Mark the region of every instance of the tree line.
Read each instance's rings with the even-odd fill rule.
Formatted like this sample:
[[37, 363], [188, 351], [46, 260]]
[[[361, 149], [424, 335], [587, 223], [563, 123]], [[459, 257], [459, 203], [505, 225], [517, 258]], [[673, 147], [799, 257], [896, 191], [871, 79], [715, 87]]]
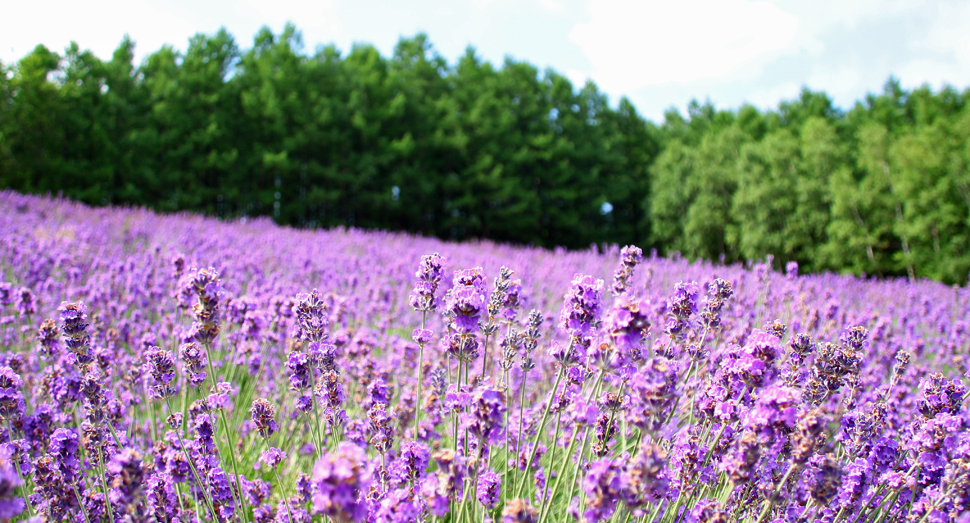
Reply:
[[742, 261], [773, 254], [777, 265], [796, 260], [805, 271], [832, 270], [872, 275], [927, 277], [949, 282], [966, 282], [970, 261], [970, 113], [965, 104], [970, 91], [919, 89], [905, 91], [895, 79], [845, 112], [835, 107], [826, 93], [807, 90], [773, 110], [718, 110], [711, 104], [690, 103], [686, 116], [671, 109], [660, 124], [645, 120], [625, 97], [613, 106], [591, 81], [579, 88], [557, 72], [508, 58], [499, 67], [481, 59], [471, 47], [453, 64], [440, 57], [424, 34], [400, 40], [389, 58], [370, 45], [356, 44], [344, 55], [332, 45], [307, 52], [297, 29], [290, 24], [279, 35], [263, 28], [244, 51], [227, 31], [193, 37], [184, 53], [166, 46], [134, 65], [134, 43], [126, 37], [107, 61], [72, 44], [61, 55], [40, 45], [15, 64], [0, 64], [0, 186], [25, 192], [62, 194], [94, 205], [131, 204], [167, 211], [189, 210], [226, 218], [265, 215], [282, 224], [304, 227], [349, 226], [409, 231], [451, 239], [487, 238], [515, 243], [576, 248], [605, 243], [632, 244], [689, 257]]
[[951, 283], [966, 283], [970, 262], [970, 110], [966, 106], [970, 90], [960, 93], [948, 86], [935, 93], [927, 86], [906, 92], [895, 79], [889, 79], [880, 95], [869, 94], [846, 112], [838, 110], [824, 93], [803, 90], [798, 99], [781, 103], [777, 111], [761, 112], [747, 105], [736, 111], [717, 111], [710, 105], [691, 104], [688, 119], [671, 112], [665, 119], [662, 150], [650, 168], [652, 180], [648, 218], [654, 243], [687, 256], [739, 261], [774, 254], [776, 266], [796, 260], [802, 269], [812, 271], [828, 270], [880, 276], [925, 277]]

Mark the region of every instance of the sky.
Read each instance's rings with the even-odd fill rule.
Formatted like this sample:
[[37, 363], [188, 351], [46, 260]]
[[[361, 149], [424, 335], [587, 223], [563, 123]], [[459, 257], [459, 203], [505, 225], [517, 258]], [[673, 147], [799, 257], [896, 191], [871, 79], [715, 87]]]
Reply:
[[935, 91], [947, 83], [962, 90], [970, 86], [970, 1], [888, 0], [673, 0], [272, 0], [112, 0], [8, 2], [0, 19], [0, 58], [6, 65], [15, 62], [40, 43], [60, 53], [71, 41], [107, 60], [127, 32], [136, 43], [136, 62], [167, 44], [184, 51], [192, 34], [211, 34], [224, 26], [245, 50], [263, 25], [278, 34], [289, 21], [302, 32], [307, 54], [329, 43], [346, 53], [355, 42], [370, 43], [388, 57], [399, 38], [425, 31], [435, 50], [452, 64], [472, 45], [479, 56], [497, 65], [509, 57], [566, 75], [578, 87], [591, 79], [614, 105], [626, 95], [645, 117], [658, 123], [671, 106], [684, 113], [690, 100], [709, 101], [719, 108], [736, 109], [746, 102], [763, 109], [776, 108], [779, 102], [797, 97], [803, 86], [828, 93], [845, 110], [868, 93], [879, 93], [891, 74], [907, 89], [929, 84]]

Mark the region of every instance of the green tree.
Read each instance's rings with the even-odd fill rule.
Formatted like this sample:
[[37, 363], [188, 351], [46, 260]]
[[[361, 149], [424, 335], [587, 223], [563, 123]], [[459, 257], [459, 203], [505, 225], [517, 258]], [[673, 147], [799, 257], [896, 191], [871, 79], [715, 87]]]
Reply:
[[19, 61], [6, 81], [3, 120], [4, 145], [8, 156], [9, 169], [4, 171], [2, 185], [26, 192], [60, 191], [68, 182], [64, 176], [64, 159], [62, 154], [66, 145], [64, 118], [65, 108], [57, 85], [48, 79], [60, 73], [61, 57], [39, 44], [33, 51]]

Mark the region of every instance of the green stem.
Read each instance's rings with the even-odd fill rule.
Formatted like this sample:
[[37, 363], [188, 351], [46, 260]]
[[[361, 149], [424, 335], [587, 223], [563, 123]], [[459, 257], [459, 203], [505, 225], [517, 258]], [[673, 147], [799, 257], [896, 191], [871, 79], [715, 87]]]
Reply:
[[[273, 466], [273, 470], [277, 480], [279, 487], [281, 496], [284, 502], [287, 512], [288, 517], [289, 517], [288, 521], [292, 523], [294, 521], [288, 498], [287, 497], [284, 488], [284, 484], [281, 478], [279, 473], [278, 466]], [[267, 450], [271, 449], [267, 438], [262, 439]]]
[[523, 436], [524, 414], [525, 392], [528, 376], [528, 371], [523, 369], [523, 374], [522, 381], [520, 385], [520, 396], [519, 413], [518, 434], [516, 442], [517, 447], [515, 456], [516, 464], [516, 476], [518, 476], [518, 450], [523, 448]]
[[[33, 519], [33, 512], [28, 498], [26, 486], [26, 479], [22, 473], [19, 466], [19, 462], [16, 458], [16, 456], [12, 456], [11, 462], [13, 462], [17, 475], [22, 479], [22, 483], [20, 486], [21, 492], [27, 508], [29, 517]], [[12, 427], [12, 423], [10, 419], [7, 420], [8, 432], [8, 440], [14, 440]], [[107, 492], [105, 492], [106, 500], [107, 498]]]
[[101, 483], [105, 498], [106, 511], [108, 512], [110, 522], [114, 523], [113, 511], [111, 509], [109, 494], [109, 490], [106, 481], [105, 476], [106, 476], [103, 457], [103, 451], [98, 448], [98, 466]]
[[[614, 422], [616, 413], [620, 409], [615, 409], [611, 411], [611, 415], [607, 424], [605, 433], [608, 435]], [[622, 381], [617, 394], [617, 401], [622, 401], [622, 394], [625, 388], [626, 380]], [[606, 440], [605, 444], [609, 444]]]
[[886, 484], [882, 483], [877, 490], [873, 495], [860, 510], [859, 513], [852, 523], [858, 522], [863, 516], [865, 512], [876, 498], [882, 493], [886, 486]]
[[[589, 446], [589, 440], [590, 426], [584, 431], [583, 444], [573, 472], [571, 481], [575, 481], [579, 480], [580, 472], [580, 468], [585, 459], [586, 454]], [[594, 384], [586, 398], [587, 403], [593, 398], [597, 396], [599, 391], [600, 386], [605, 375], [605, 369], [601, 368], [598, 373]], [[580, 508], [585, 504], [585, 492], [580, 488]]]
[[[891, 511], [893, 505], [899, 497], [900, 491], [896, 490], [889, 498], [889, 504], [885, 511], [883, 511], [879, 518], [874, 523], [882, 523]], [[908, 476], [916, 471], [918, 476], [918, 471], [919, 467], [918, 462], [914, 462], [914, 463], [904, 476]], [[876, 510], [880, 510], [883, 505], [887, 501], [884, 498], [877, 507]]]
[[[459, 416], [457, 412], [455, 412], [453, 420], [453, 435], [454, 439], [453, 444], [453, 451], [457, 456], [458, 444], [458, 434]], [[458, 391], [461, 392], [462, 378], [463, 361], [460, 357], [458, 360], [459, 365], [458, 370]]]
[[[793, 462], [789, 467], [786, 472], [773, 490], [763, 509], [757, 518], [756, 523], [761, 523], [767, 516], [774, 505], [778, 496], [781, 492], [790, 476], [798, 466]], [[836, 521], [839, 519], [836, 516]]]
[[[673, 406], [670, 411], [666, 418], [661, 425], [667, 425], [671, 420], [676, 413], [677, 408], [683, 395], [678, 395]], [[685, 387], [690, 378], [694, 368], [695, 362], [692, 360], [685, 375], [684, 381]], [[693, 398], [691, 404], [691, 413], [693, 409]]]
[[509, 373], [508, 369], [503, 369], [506, 400], [509, 404], [504, 414], [505, 416], [505, 448], [506, 457], [505, 462], [505, 475], [503, 480], [505, 485], [510, 485], [510, 473], [509, 459], [510, 455], [509, 426], [509, 413], [511, 410], [511, 404], [509, 400]]
[[489, 335], [485, 335], [484, 339], [483, 348], [483, 365], [481, 379], [482, 377], [483, 381], [486, 376], [487, 365], [488, 349]]
[[[241, 494], [241, 491], [237, 495], [237, 491], [242, 486], [235, 455], [235, 450], [230, 436], [232, 433], [225, 415], [224, 409], [219, 409], [219, 418], [222, 422], [233, 472], [236, 482], [236, 489], [231, 489], [234, 497], [243, 514], [243, 520], [248, 523], [248, 503]], [[205, 350], [212, 383], [212, 389], [213, 393], [218, 393], [217, 384], [209, 344], [205, 343], [203, 346]]]
[[[86, 511], [84, 509], [84, 502], [82, 497], [78, 491], [76, 485], [72, 483], [71, 487], [78, 501], [79, 508], [81, 512], [86, 523], [91, 523]], [[106, 498], [105, 502], [106, 510], [110, 511], [110, 503]]]
[[[183, 497], [179, 483], [175, 483], [174, 486], [177, 496], [179, 503], [180, 512], [184, 515], [186, 511]], [[195, 504], [195, 508], [197, 519], [201, 521], [201, 516], [198, 510], [198, 506], [199, 505]]]
[[182, 430], [183, 435], [188, 436], [188, 425], [186, 421], [188, 417], [188, 392], [189, 386], [188, 379], [186, 378], [181, 397], [182, 417], [182, 427], [179, 428]]
[[[317, 403], [318, 403], [316, 391], [315, 373], [315, 369], [311, 368], [309, 372], [311, 380], [310, 397], [315, 419], [317, 440], [315, 443], [315, 450], [317, 459], [321, 458], [322, 448], [322, 437], [320, 433], [322, 425], [321, 425]], [[311, 435], [314, 433], [311, 429]]]
[[[705, 467], [710, 461], [720, 440], [728, 425], [729, 424], [725, 421], [722, 425], [707, 453], [701, 468]], [[748, 387], [745, 387], [734, 403], [736, 408], [742, 402], [744, 397], [748, 392]]]
[[[424, 343], [420, 343], [419, 346], [418, 371], [417, 394], [415, 406], [414, 437], [416, 441], [418, 439], [422, 397], [423, 373], [423, 357]], [[426, 327], [426, 323], [427, 311], [422, 311], [422, 332]]]
[[537, 523], [542, 523], [549, 510], [551, 509], [552, 501], [557, 493], [568, 465], [576, 442], [580, 438], [576, 438], [574, 433], [574, 437], [570, 438], [570, 443], [562, 460], [557, 475], [555, 484], [549, 494], [548, 498], [543, 500], [543, 504], [540, 508], [540, 516]]
[[[199, 487], [200, 492], [202, 493], [203, 499], [206, 503], [213, 516], [214, 521], [219, 520], [213, 504], [209, 498], [205, 485], [200, 476], [191, 457], [188, 452], [181, 435], [178, 431], [174, 431], [179, 441], [181, 451], [186, 460], [189, 465]], [[171, 406], [169, 401], [166, 397], [166, 403], [169, 404], [169, 408], [171, 411]]]
[[543, 416], [540, 421], [533, 446], [526, 464], [523, 480], [518, 488], [516, 497], [522, 498], [522, 492], [527, 482], [525, 478], [527, 478], [539, 445], [539, 441], [541, 437], [557, 391], [563, 375], [563, 367], [560, 365], [555, 383], [545, 409]]
[[[155, 411], [154, 406], [154, 401], [150, 399], [148, 402], [152, 423], [152, 430], [154, 441], [158, 442], [159, 441], [157, 425], [157, 420]], [[148, 396], [147, 391], [146, 392], [146, 396]]]

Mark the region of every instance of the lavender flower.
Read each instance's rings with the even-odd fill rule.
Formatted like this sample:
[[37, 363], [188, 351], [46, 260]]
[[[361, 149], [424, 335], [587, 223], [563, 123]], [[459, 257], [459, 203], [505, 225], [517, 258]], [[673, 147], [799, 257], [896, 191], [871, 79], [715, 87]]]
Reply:
[[80, 462], [77, 457], [77, 453], [79, 446], [79, 442], [78, 435], [74, 432], [65, 428], [60, 428], [55, 430], [51, 436], [48, 451], [62, 477], [69, 482], [73, 482], [80, 469]]
[[276, 410], [275, 406], [264, 398], [260, 398], [253, 401], [252, 406], [250, 411], [252, 420], [256, 426], [259, 433], [263, 438], [267, 438], [276, 432], [279, 428], [275, 420]]
[[635, 246], [629, 245], [622, 248], [620, 254], [620, 264], [614, 275], [611, 289], [613, 296], [619, 296], [626, 292], [632, 280], [634, 269], [642, 260], [642, 250]]
[[707, 300], [701, 313], [701, 320], [705, 327], [712, 330], [720, 326], [722, 310], [725, 303], [733, 294], [733, 288], [730, 282], [716, 277], [713, 281], [708, 284]]
[[699, 294], [699, 285], [695, 282], [681, 282], [676, 285], [674, 294], [669, 301], [669, 306], [671, 314], [682, 320], [686, 320], [698, 312], [698, 306], [697, 302]]
[[464, 458], [455, 454], [451, 449], [447, 449], [436, 452], [433, 456], [438, 465], [438, 470], [435, 475], [437, 479], [437, 493], [445, 498], [462, 497], [464, 494], [464, 481], [467, 471], [467, 469]]
[[84, 366], [93, 361], [90, 351], [90, 336], [86, 333], [87, 323], [86, 307], [83, 302], [63, 302], [58, 309], [60, 311], [61, 329], [65, 337], [65, 345], [68, 351], [74, 355], [74, 360], [77, 365]]
[[538, 510], [531, 506], [528, 500], [524, 499], [513, 499], [508, 501], [502, 512], [503, 523], [536, 523], [538, 516]]
[[287, 453], [278, 448], [269, 448], [261, 453], [258, 461], [271, 468], [275, 468], [281, 464], [287, 457]]
[[418, 505], [415, 501], [410, 489], [396, 489], [386, 494], [377, 505], [369, 518], [369, 522], [376, 523], [408, 523], [420, 520], [421, 511]]
[[653, 432], [661, 429], [662, 425], [668, 416], [669, 410], [678, 397], [678, 393], [676, 389], [677, 374], [666, 358], [656, 357], [646, 361], [640, 370], [634, 373], [629, 380], [627, 385], [630, 392], [630, 405], [628, 420], [635, 426], [644, 431]]
[[363, 450], [353, 444], [341, 442], [335, 452], [324, 454], [314, 466], [312, 478], [313, 490], [312, 498], [314, 514], [323, 514], [341, 523], [353, 521], [358, 522], [363, 521], [366, 515], [366, 504], [363, 498], [371, 481], [371, 472], [367, 457]]
[[188, 338], [206, 346], [210, 345], [215, 341], [220, 331], [220, 303], [223, 298], [222, 286], [218, 271], [212, 267], [191, 271], [182, 278], [182, 296], [194, 294], [197, 302], [191, 307], [195, 320], [189, 333]]
[[236, 504], [232, 486], [228, 475], [220, 467], [215, 467], [208, 471], [208, 492], [215, 509], [220, 518], [224, 520], [231, 520], [236, 512]]
[[170, 351], [161, 350], [157, 347], [151, 347], [145, 354], [147, 369], [154, 381], [148, 388], [150, 397], [160, 399], [165, 399], [175, 394], [176, 390], [170, 384], [175, 376], [175, 361], [174, 357]]
[[419, 312], [432, 312], [437, 309], [436, 293], [443, 273], [442, 266], [446, 260], [437, 253], [433, 253], [422, 257], [418, 270], [415, 275], [418, 279], [409, 298], [409, 303], [412, 308]]
[[501, 492], [501, 479], [498, 475], [491, 471], [487, 471], [479, 475], [477, 488], [476, 492], [476, 496], [479, 502], [484, 506], [488, 508], [494, 508], [497, 504], [500, 498]]
[[0, 520], [10, 520], [23, 512], [25, 508], [25, 503], [23, 499], [18, 496], [18, 488], [24, 483], [15, 470], [12, 458], [12, 453], [5, 447], [0, 450]]
[[587, 497], [587, 508], [583, 515], [587, 523], [593, 523], [605, 520], [611, 516], [616, 508], [617, 501], [622, 497], [622, 465], [619, 460], [605, 458], [594, 461], [590, 464], [582, 485]]
[[57, 326], [53, 319], [45, 319], [38, 329], [37, 338], [40, 345], [43, 349], [43, 355], [48, 359], [53, 359], [59, 348], [58, 332], [59, 331]]
[[827, 504], [835, 497], [841, 484], [842, 478], [842, 471], [837, 461], [831, 455], [817, 456], [809, 461], [809, 467], [806, 472], [810, 494], [815, 502], [823, 505]]
[[9, 282], [0, 281], [0, 306], [7, 306], [13, 303], [13, 298], [14, 294], [13, 289], [13, 284]]
[[390, 424], [390, 417], [387, 413], [385, 403], [374, 403], [368, 411], [368, 432], [370, 435], [370, 444], [379, 452], [383, 454], [389, 451], [392, 447], [394, 434], [392, 426]]
[[629, 507], [637, 507], [660, 500], [666, 495], [669, 481], [666, 475], [667, 453], [660, 445], [651, 441], [646, 441], [641, 444], [635, 457], [626, 462], [620, 477], [620, 486], [622, 499]]
[[430, 461], [430, 451], [427, 445], [423, 443], [411, 441], [402, 442], [399, 456], [388, 467], [390, 474], [396, 485], [402, 485], [409, 482], [414, 482], [422, 478], [425, 474]]
[[616, 298], [613, 306], [606, 315], [606, 327], [617, 349], [618, 354], [622, 356], [624, 365], [630, 361], [639, 361], [642, 357], [642, 342], [651, 325], [648, 315], [651, 308], [650, 300], [633, 301], [628, 295], [622, 294]]
[[[458, 332], [465, 334], [470, 333], [477, 329], [485, 306], [484, 294], [480, 290], [473, 285], [461, 285], [454, 287], [449, 295], [449, 311], [453, 317], [454, 325]], [[456, 280], [460, 278], [456, 275]]]
[[299, 337], [309, 343], [325, 341], [329, 336], [326, 330], [329, 324], [328, 308], [315, 288], [310, 293], [298, 294], [296, 298], [296, 303], [293, 308], [293, 312], [296, 318], [299, 329]]
[[603, 280], [597, 280], [590, 276], [576, 274], [572, 281], [570, 290], [566, 293], [560, 315], [560, 326], [569, 334], [571, 344], [583, 349], [589, 347], [593, 330], [599, 326], [601, 312], [600, 305], [600, 293], [603, 287]]
[[184, 366], [188, 382], [195, 387], [200, 386], [206, 379], [205, 367], [206, 359], [206, 355], [204, 351], [197, 343], [190, 342], [181, 345], [179, 349], [179, 354]]
[[36, 301], [34, 293], [29, 289], [25, 287], [21, 287], [16, 294], [17, 297], [15, 306], [19, 314], [28, 317], [36, 313]]
[[515, 320], [515, 311], [519, 303], [519, 295], [521, 291], [521, 281], [513, 281], [512, 276], [515, 272], [502, 265], [499, 276], [494, 279], [493, 291], [489, 297], [488, 303], [486, 308], [488, 313], [487, 320], [480, 322], [480, 327], [483, 333], [490, 336], [494, 334], [498, 328], [496, 321], [500, 321], [510, 324]]
[[23, 385], [23, 381], [18, 374], [9, 367], [0, 368], [0, 420], [19, 421], [25, 413], [26, 407], [21, 389]]
[[107, 472], [111, 478], [109, 498], [114, 505], [121, 507], [125, 513], [132, 513], [136, 510], [132, 505], [142, 496], [145, 480], [145, 472], [141, 454], [136, 450], [129, 448], [125, 448], [113, 456], [106, 466]]
[[484, 446], [500, 442], [503, 432], [503, 415], [506, 410], [504, 395], [494, 389], [478, 388], [472, 394], [472, 401], [469, 412], [465, 417], [465, 425], [471, 434], [480, 440]]
[[154, 517], [157, 521], [165, 523], [173, 523], [181, 520], [177, 493], [174, 486], [175, 482], [171, 476], [163, 473], [152, 473], [145, 482], [146, 498], [148, 509], [148, 515]]
[[958, 379], [948, 380], [940, 373], [933, 373], [920, 380], [920, 398], [916, 408], [926, 417], [931, 418], [943, 413], [957, 415], [962, 405], [967, 389]]
[[312, 378], [311, 374], [312, 370], [309, 357], [303, 352], [293, 351], [288, 354], [286, 359], [285, 366], [289, 373], [290, 390], [303, 391], [310, 388]]

